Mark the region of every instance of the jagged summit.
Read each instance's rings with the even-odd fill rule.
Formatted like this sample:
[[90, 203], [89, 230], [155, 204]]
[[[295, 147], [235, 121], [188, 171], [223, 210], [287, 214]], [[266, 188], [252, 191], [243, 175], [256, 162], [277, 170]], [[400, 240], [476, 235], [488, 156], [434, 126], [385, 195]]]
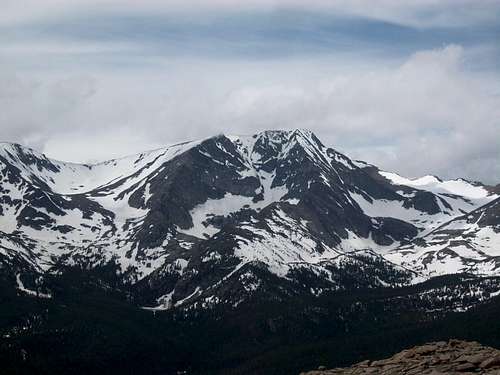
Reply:
[[[443, 181], [436, 178], [408, 179], [365, 163], [356, 162], [326, 146], [310, 131], [298, 129], [265, 131], [249, 136], [219, 135], [91, 165], [69, 163], [53, 160], [20, 145], [4, 144], [0, 148], [0, 257], [15, 276], [28, 272], [49, 273], [62, 267], [75, 266], [91, 269], [114, 265], [122, 282], [139, 290], [145, 304], [171, 307], [202, 303], [235, 303], [262, 289], [270, 294], [302, 291], [313, 294], [354, 285], [364, 287], [408, 284], [442, 274], [468, 272], [497, 275], [495, 246], [470, 242], [466, 251], [445, 241], [429, 240], [438, 228], [482, 207], [487, 211], [497, 196], [485, 187], [462, 180]], [[497, 227], [487, 224], [489, 244], [498, 244]], [[476, 225], [470, 219], [464, 226]], [[280, 290], [270, 291], [277, 284]]]
[[142, 155], [159, 152], [174, 147], [190, 144], [195, 145], [208, 140], [222, 138], [228, 138], [233, 140], [237, 140], [267, 138], [275, 141], [279, 140], [282, 142], [300, 138], [305, 139], [313, 139], [317, 142], [321, 142], [312, 131], [305, 129], [295, 129], [291, 130], [266, 130], [253, 134], [240, 134], [242, 135], [220, 133], [216, 135], [196, 140], [186, 141], [176, 143], [138, 153], [131, 154], [120, 157], [93, 163], [81, 163], [69, 162], [48, 157], [44, 154], [32, 148], [28, 147], [16, 142], [0, 141], [0, 154], [4, 156], [7, 152], [13, 155], [22, 154], [30, 155], [39, 159], [44, 159], [59, 163], [85, 165], [89, 167], [106, 163], [111, 163], [123, 159], [136, 159]]

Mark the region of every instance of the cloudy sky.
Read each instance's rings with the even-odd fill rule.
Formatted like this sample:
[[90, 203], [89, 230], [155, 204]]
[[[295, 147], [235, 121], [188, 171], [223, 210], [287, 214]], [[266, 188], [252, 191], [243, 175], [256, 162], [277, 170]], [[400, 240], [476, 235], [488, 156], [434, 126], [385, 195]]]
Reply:
[[463, 177], [493, 183], [500, 183], [500, 0], [234, 0], [100, 0], [0, 0], [0, 140], [19, 142], [62, 160], [91, 162], [138, 152], [181, 141], [218, 134], [249, 134], [266, 129], [309, 128], [326, 144], [349, 155], [411, 177], [432, 173], [447, 178]]

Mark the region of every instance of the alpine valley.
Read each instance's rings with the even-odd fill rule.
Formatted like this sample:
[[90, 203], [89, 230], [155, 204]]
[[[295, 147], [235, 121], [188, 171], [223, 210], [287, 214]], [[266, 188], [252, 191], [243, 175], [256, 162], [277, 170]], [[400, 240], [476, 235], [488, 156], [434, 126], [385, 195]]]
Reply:
[[348, 365], [367, 357], [380, 358], [411, 345], [452, 337], [478, 340], [493, 346], [500, 344], [500, 240], [500, 188], [460, 179], [445, 181], [431, 175], [412, 180], [346, 156], [326, 146], [308, 130], [265, 131], [251, 136], [220, 135], [92, 165], [68, 163], [54, 160], [18, 144], [0, 143], [0, 361], [3, 373], [74, 374], [80, 373], [159, 374], [295, 374], [322, 364], [332, 367]]

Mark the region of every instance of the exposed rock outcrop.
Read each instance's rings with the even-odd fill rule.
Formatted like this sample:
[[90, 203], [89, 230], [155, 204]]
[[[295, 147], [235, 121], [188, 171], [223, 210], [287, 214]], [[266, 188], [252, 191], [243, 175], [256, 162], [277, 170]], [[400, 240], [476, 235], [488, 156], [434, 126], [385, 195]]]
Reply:
[[300, 375], [332, 375], [336, 374], [353, 375], [372, 374], [397, 375], [418, 375], [423, 374], [440, 375], [463, 374], [481, 374], [500, 375], [500, 350], [489, 347], [483, 346], [476, 342], [453, 340], [447, 341], [435, 342], [405, 350], [387, 359], [372, 361], [366, 360], [356, 364], [349, 368], [338, 368], [327, 370], [321, 368], [317, 370], [304, 373]]

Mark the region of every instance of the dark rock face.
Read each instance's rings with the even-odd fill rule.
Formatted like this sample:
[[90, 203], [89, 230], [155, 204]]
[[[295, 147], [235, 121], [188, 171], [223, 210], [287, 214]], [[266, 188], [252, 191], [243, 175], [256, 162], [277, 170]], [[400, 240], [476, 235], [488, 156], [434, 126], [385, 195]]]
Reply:
[[488, 374], [495, 375], [500, 374], [500, 350], [483, 346], [476, 342], [470, 342], [455, 340], [435, 342], [405, 350], [387, 359], [372, 361], [366, 360], [356, 364], [349, 368], [340, 368], [328, 370], [323, 368], [313, 371], [302, 373], [302, 375], [332, 375], [336, 374], [353, 375], [372, 374], [405, 375], [430, 374], [437, 375], [466, 374]]
[[413, 197], [404, 203], [404, 207], [408, 208], [412, 207], [420, 211], [425, 212], [432, 215], [440, 212], [440, 208], [437, 202], [435, 195], [429, 192], [417, 192], [414, 197]]
[[[470, 223], [474, 219], [472, 218], [477, 218], [477, 224], [484, 227], [489, 226], [493, 227], [495, 230], [500, 231], [500, 198], [499, 198], [473, 213], [473, 217], [469, 218], [468, 219]], [[484, 213], [481, 217], [481, 213]]]

